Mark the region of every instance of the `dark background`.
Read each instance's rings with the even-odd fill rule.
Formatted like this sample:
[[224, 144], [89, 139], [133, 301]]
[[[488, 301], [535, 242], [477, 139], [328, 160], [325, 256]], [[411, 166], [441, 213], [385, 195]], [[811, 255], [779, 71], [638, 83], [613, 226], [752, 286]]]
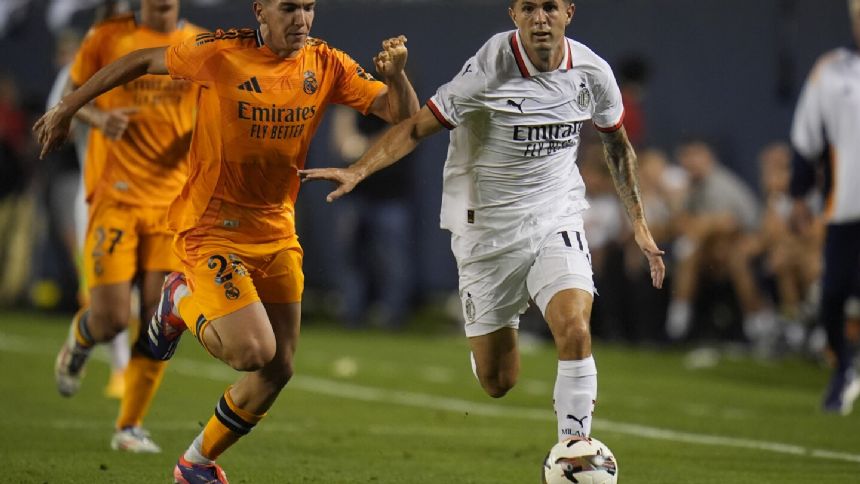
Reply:
[[[691, 135], [704, 136], [714, 142], [723, 162], [756, 187], [756, 154], [763, 145], [775, 140], [787, 139], [793, 107], [805, 77], [818, 55], [837, 46], [852, 44], [845, 0], [580, 0], [567, 35], [591, 47], [613, 65], [634, 54], [649, 62], [651, 74], [644, 103], [647, 145], [671, 151], [680, 138]], [[499, 31], [513, 29], [505, 1], [351, 1], [319, 0], [312, 34], [347, 52], [368, 68], [382, 39], [404, 33], [409, 39], [409, 68], [422, 103], [434, 93], [436, 87], [449, 80], [488, 37]], [[442, 133], [425, 142], [415, 161], [415, 225], [420, 288], [428, 292], [456, 287], [456, 272], [448, 246], [448, 235], [437, 227], [442, 169], [448, 138]], [[52, 62], [54, 39], [44, 22], [44, 4], [37, 2], [26, 22], [7, 34], [0, 42], [0, 68], [16, 77], [28, 106], [41, 105], [56, 75]], [[326, 241], [332, 237], [329, 221], [336, 206], [327, 206], [323, 198], [329, 187], [319, 184], [306, 186], [299, 198], [299, 229], [306, 252], [305, 270], [309, 287], [326, 286], [336, 275], [331, 258], [326, 256]], [[250, 0], [231, 0], [216, 6], [183, 5], [183, 16], [207, 29], [255, 26]], [[323, 123], [307, 163], [312, 167], [333, 164], [326, 145], [327, 125]], [[73, 24], [84, 30], [93, 16], [90, 11], [75, 16]]]

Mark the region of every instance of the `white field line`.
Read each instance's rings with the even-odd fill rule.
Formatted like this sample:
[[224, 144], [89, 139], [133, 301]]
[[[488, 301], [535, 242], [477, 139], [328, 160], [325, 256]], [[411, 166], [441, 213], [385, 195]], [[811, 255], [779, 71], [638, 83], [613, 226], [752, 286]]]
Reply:
[[[290, 381], [289, 388], [344, 399], [395, 404], [431, 410], [439, 410], [490, 417], [513, 418], [549, 422], [556, 420], [549, 409], [513, 407], [492, 403], [483, 403], [419, 393], [371, 387], [305, 375], [297, 375]], [[748, 449], [829, 460], [852, 462], [860, 464], [860, 454], [811, 448], [793, 444], [678, 431], [629, 423], [611, 421], [602, 418], [594, 421], [594, 426], [597, 430], [643, 438], [683, 443]], [[203, 377], [217, 381], [234, 382], [237, 373], [222, 363], [203, 363], [176, 357], [170, 364], [168, 371], [198, 378]], [[19, 336], [0, 331], [0, 352], [39, 354], [47, 353], [44, 346], [40, 347]]]

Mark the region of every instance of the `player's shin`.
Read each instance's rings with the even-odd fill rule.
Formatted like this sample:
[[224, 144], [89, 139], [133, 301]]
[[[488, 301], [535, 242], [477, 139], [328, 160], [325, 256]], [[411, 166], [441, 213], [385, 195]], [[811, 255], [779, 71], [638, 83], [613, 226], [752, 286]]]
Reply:
[[184, 458], [193, 464], [211, 464], [227, 449], [234, 444], [243, 436], [249, 433], [266, 414], [257, 415], [240, 408], [236, 405], [230, 395], [229, 387], [216, 406], [214, 414], [210, 419], [204, 429], [194, 441], [186, 452]]
[[116, 424], [118, 430], [141, 426], [142, 421], [163, 378], [167, 362], [152, 357], [141, 349], [147, 345], [135, 344], [130, 361], [125, 372], [125, 391], [122, 398], [119, 415]]
[[595, 362], [592, 355], [585, 359], [579, 360], [559, 361], [557, 378], [554, 391], [554, 404], [558, 425], [558, 441], [577, 435], [590, 436], [593, 410], [597, 395], [597, 372]]

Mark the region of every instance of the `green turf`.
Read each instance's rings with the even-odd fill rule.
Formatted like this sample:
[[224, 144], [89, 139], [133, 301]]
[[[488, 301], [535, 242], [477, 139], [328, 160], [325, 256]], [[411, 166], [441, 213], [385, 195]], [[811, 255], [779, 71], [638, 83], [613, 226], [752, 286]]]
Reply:
[[[422, 484], [537, 483], [542, 459], [556, 435], [550, 402], [556, 362], [551, 347], [536, 347], [524, 352], [519, 385], [501, 401], [483, 395], [469, 369], [465, 339], [458, 335], [350, 333], [306, 322], [297, 360], [297, 375], [258, 428], [219, 460], [233, 483], [327, 483]], [[618, 457], [621, 483], [860, 483], [860, 415], [843, 418], [819, 414], [817, 404], [827, 371], [802, 361], [763, 363], [739, 357], [724, 359], [709, 369], [685, 370], [682, 354], [597, 345], [596, 352], [600, 374], [599, 404], [593, 434], [611, 447]], [[200, 350], [193, 338], [186, 338], [173, 361], [146, 424], [166, 452], [153, 456], [133, 456], [108, 450], [117, 403], [100, 395], [109, 371], [102, 358], [91, 362], [83, 390], [71, 400], [57, 396], [52, 377], [53, 357], [67, 330], [64, 317], [0, 313], [0, 483], [167, 483], [176, 458], [190, 442], [235, 374]]]

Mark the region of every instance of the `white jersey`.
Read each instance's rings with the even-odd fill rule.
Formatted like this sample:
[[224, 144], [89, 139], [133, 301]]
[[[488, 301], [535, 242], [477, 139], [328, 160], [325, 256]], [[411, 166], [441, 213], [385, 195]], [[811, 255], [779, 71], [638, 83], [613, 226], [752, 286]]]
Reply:
[[609, 65], [586, 46], [571, 39], [565, 39], [565, 54], [559, 69], [549, 72], [538, 72], [526, 54], [516, 30], [495, 35], [470, 58], [454, 79], [440, 88], [427, 104], [440, 123], [451, 130], [449, 147], [443, 175], [444, 181], [441, 214], [441, 227], [466, 238], [498, 247], [530, 235], [543, 223], [587, 209], [584, 184], [576, 164], [576, 157], [582, 124], [591, 119], [599, 129], [607, 132], [619, 129], [624, 118], [621, 94]]
[[799, 154], [809, 160], [818, 160], [829, 148], [832, 173], [832, 187], [826, 203], [825, 213], [830, 223], [860, 222], [860, 197], [857, 192], [860, 182], [860, 53], [842, 47], [824, 56], [812, 71], [802, 91], [794, 117], [791, 135], [792, 144]]

